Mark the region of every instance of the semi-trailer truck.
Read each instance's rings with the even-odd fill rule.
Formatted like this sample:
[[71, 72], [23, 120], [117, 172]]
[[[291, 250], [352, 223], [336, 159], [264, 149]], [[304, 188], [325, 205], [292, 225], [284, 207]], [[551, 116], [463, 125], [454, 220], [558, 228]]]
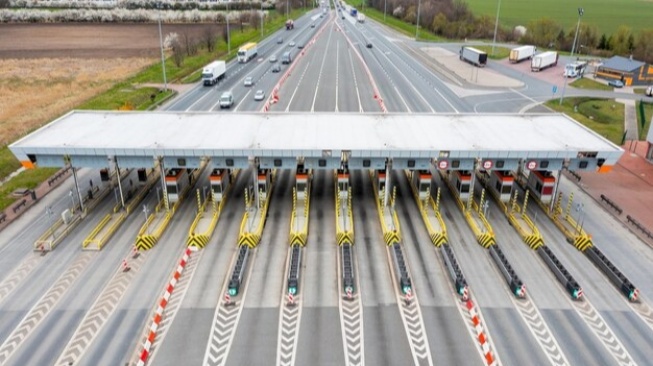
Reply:
[[548, 51], [536, 55], [532, 58], [531, 63], [531, 71], [538, 72], [546, 68], [557, 65], [558, 58], [558, 54], [554, 51]]
[[251, 42], [242, 46], [239, 50], [237, 56], [239, 64], [240, 63], [245, 63], [249, 61], [249, 60], [257, 55], [257, 43]]
[[478, 67], [484, 67], [487, 62], [487, 53], [483, 51], [476, 49], [472, 47], [463, 46], [460, 51], [460, 60], [462, 60], [472, 64]]
[[515, 48], [510, 51], [509, 58], [510, 63], [518, 63], [526, 59], [530, 59], [534, 56], [536, 51], [536, 47], [532, 45], [526, 45]]
[[219, 80], [223, 79], [226, 74], [226, 61], [214, 61], [208, 65], [203, 68], [202, 75], [203, 86], [211, 86], [217, 84]]

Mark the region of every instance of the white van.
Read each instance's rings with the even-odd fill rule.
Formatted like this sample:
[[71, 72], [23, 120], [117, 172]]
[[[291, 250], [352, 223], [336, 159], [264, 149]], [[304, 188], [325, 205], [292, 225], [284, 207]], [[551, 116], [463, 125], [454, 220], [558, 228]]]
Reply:
[[232, 92], [228, 91], [224, 91], [219, 99], [219, 104], [221, 109], [224, 108], [230, 108], [234, 103], [234, 98]]

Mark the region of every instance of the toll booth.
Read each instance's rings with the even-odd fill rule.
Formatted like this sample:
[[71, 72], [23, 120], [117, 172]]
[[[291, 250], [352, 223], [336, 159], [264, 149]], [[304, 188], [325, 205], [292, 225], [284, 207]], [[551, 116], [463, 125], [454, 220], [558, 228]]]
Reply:
[[347, 194], [349, 187], [349, 171], [347, 167], [343, 167], [345, 168], [339, 169], [337, 171], [337, 182], [340, 195], [340, 198], [344, 198]]
[[431, 188], [432, 176], [430, 171], [426, 170], [418, 170], [412, 172], [412, 182], [413, 186], [417, 188], [420, 200], [426, 199], [431, 193]]
[[456, 188], [460, 201], [467, 201], [470, 197], [470, 192], [472, 179], [472, 175], [470, 171], [460, 170], [454, 170], [449, 172], [450, 183]]
[[210, 177], [210, 181], [212, 196], [213, 201], [217, 203], [221, 202], [224, 194], [228, 188], [230, 184], [230, 169], [222, 169], [216, 168], [211, 172]]
[[386, 186], [386, 169], [383, 169], [379, 170], [375, 170], [374, 174], [374, 178], [376, 182], [376, 184], [378, 197], [383, 197]]
[[271, 169], [258, 169], [257, 180], [257, 191], [260, 195], [259, 198], [262, 203], [267, 199], [270, 188], [271, 180]]
[[303, 164], [297, 165], [296, 174], [296, 189], [297, 199], [302, 200], [306, 199], [306, 193], [310, 177], [310, 172], [305, 168]]
[[495, 196], [500, 198], [500, 201], [505, 203], [509, 202], [511, 198], [514, 181], [514, 177], [510, 171], [502, 171], [497, 170], [489, 172], [489, 182], [486, 187], [490, 189], [496, 194]]
[[166, 189], [168, 197], [168, 201], [170, 204], [174, 204], [181, 199], [181, 196], [186, 188], [189, 184], [189, 180], [188, 173], [187, 169], [183, 168], [174, 168], [167, 171], [165, 177]]
[[532, 194], [536, 196], [542, 203], [546, 204], [550, 203], [553, 198], [553, 194], [555, 186], [555, 178], [551, 171], [544, 171], [532, 170], [529, 174], [527, 182], [527, 185]]

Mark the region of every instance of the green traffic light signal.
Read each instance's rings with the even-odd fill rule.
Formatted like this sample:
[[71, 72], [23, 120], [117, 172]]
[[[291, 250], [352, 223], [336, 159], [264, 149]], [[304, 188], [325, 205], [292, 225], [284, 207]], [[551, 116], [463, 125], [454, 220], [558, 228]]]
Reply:
[[236, 296], [237, 294], [237, 289], [233, 288], [229, 288], [228, 292], [230, 296]]
[[411, 291], [411, 287], [409, 286], [404, 286], [402, 289], [403, 293], [406, 294]]
[[297, 291], [296, 287], [289, 287], [288, 290], [289, 293], [293, 295], [295, 295]]

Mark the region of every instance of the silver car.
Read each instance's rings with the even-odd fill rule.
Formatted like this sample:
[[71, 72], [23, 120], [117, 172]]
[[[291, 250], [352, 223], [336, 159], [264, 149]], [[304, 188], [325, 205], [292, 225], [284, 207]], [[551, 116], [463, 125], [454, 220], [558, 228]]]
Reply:
[[244, 79], [244, 86], [248, 87], [254, 85], [253, 78], [249, 76]]
[[254, 96], [254, 100], [257, 101], [262, 101], [265, 97], [265, 92], [262, 90], [257, 90]]
[[271, 63], [273, 63], [277, 62], [277, 58], [276, 55], [272, 55], [269, 59], [270, 64]]

